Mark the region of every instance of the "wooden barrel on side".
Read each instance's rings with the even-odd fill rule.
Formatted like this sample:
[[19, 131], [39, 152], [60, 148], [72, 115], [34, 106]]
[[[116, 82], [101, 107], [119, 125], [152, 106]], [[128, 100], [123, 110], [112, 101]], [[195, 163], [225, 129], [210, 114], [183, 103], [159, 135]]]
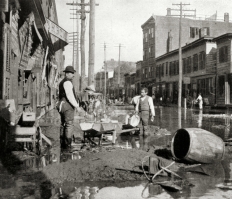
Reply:
[[225, 150], [225, 145], [222, 139], [219, 137], [210, 132], [200, 128], [184, 128], [186, 129], [181, 129], [177, 130], [173, 138], [172, 137], [171, 149], [172, 155], [177, 159], [182, 160], [186, 160], [190, 162], [211, 163], [222, 160], [224, 156]]

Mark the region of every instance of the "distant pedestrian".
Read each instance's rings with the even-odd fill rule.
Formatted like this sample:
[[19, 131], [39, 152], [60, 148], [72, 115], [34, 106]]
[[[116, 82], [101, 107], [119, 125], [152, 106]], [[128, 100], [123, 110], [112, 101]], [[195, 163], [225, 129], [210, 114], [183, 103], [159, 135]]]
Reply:
[[151, 116], [152, 114], [151, 121], [155, 120], [154, 119], [155, 113], [153, 101], [152, 97], [151, 97], [147, 95], [148, 91], [148, 89], [146, 88], [142, 88], [141, 91], [141, 97], [140, 97], [136, 106], [135, 110], [137, 113], [140, 112], [140, 117], [142, 122], [143, 130], [143, 135], [146, 136], [148, 135], [147, 128], [148, 130], [149, 115], [149, 111], [151, 111]]
[[195, 100], [198, 101], [199, 105], [199, 106], [200, 111], [203, 107], [203, 99], [201, 95], [201, 93], [199, 93], [198, 98]]
[[76, 98], [74, 87], [72, 81], [75, 72], [76, 72], [72, 66], [67, 66], [65, 70], [64, 69], [65, 74], [65, 78], [60, 82], [59, 87], [59, 101], [57, 105], [57, 107], [61, 117], [60, 135], [60, 139], [61, 147], [65, 149], [71, 149], [72, 138], [73, 134], [74, 111], [74, 110], [79, 107], [79, 103], [77, 97]]

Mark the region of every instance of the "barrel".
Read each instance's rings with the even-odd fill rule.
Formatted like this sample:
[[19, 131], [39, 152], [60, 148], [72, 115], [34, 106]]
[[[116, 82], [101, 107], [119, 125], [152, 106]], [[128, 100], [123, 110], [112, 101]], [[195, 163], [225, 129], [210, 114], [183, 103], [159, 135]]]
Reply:
[[224, 155], [225, 151], [225, 145], [222, 139], [214, 134], [210, 132], [200, 128], [183, 128], [185, 129], [181, 129], [177, 130], [172, 139], [171, 146], [171, 150], [172, 154], [176, 159], [181, 160], [185, 160], [189, 162], [196, 163], [196, 162], [201, 163], [212, 163], [218, 161], [223, 160]]

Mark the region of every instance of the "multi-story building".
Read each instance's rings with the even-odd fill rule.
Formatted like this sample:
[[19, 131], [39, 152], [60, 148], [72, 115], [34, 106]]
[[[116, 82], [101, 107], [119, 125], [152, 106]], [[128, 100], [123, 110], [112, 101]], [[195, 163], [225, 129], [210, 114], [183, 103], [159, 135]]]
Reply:
[[215, 91], [216, 103], [218, 105], [231, 105], [232, 103], [232, 59], [231, 55], [232, 49], [232, 33], [228, 33], [220, 36], [214, 39], [213, 41], [215, 41], [217, 45], [217, 49], [216, 53], [217, 53], [215, 66], [212, 71], [216, 74], [216, 93]]
[[136, 67], [135, 82], [135, 94], [138, 94], [136, 95], [140, 94], [141, 86], [141, 69], [142, 61], [138, 61], [137, 63], [136, 61]]
[[[168, 14], [167, 16], [152, 16], [141, 26], [143, 31], [143, 53], [142, 72], [141, 76], [142, 76], [141, 82], [142, 86], [148, 87], [149, 92], [150, 96], [152, 93], [152, 89], [155, 85], [154, 84], [156, 81], [155, 73], [156, 65], [156, 58], [175, 49], [177, 49], [179, 45], [179, 18], [172, 17]], [[197, 40], [202, 37], [206, 36], [213, 37], [217, 37], [221, 35], [232, 31], [232, 23], [229, 22], [229, 14], [225, 13], [224, 17], [224, 21], [208, 20], [201, 20], [185, 18], [182, 18], [182, 41], [181, 45], [184, 46]]]
[[[217, 46], [212, 37], [203, 37], [199, 39], [182, 47], [183, 78], [183, 93], [182, 91], [183, 97], [190, 96], [196, 98], [198, 93], [202, 93], [202, 97], [207, 98], [207, 100], [210, 104], [215, 104], [216, 80], [216, 75], [215, 71], [216, 59]], [[177, 49], [167, 53], [156, 58], [156, 82], [154, 87], [153, 87], [156, 98], [162, 97], [165, 100], [172, 102], [177, 102], [178, 94], [179, 67], [179, 50]]]
[[1, 13], [0, 20], [0, 40], [1, 44], [0, 49], [0, 99], [14, 99], [17, 111], [19, 112], [30, 109], [37, 113], [37, 116], [46, 112], [54, 107], [57, 96], [57, 86], [63, 70], [64, 60], [63, 51], [63, 47], [68, 44], [67, 32], [58, 25], [55, 0], [14, 0], [10, 1], [4, 1], [1, 3], [0, 12]]

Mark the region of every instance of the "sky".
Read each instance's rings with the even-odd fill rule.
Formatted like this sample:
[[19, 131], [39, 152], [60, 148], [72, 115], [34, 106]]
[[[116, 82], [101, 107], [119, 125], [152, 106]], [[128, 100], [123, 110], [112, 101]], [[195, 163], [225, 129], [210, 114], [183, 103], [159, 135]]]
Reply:
[[[136, 62], [142, 60], [143, 53], [142, 46], [143, 37], [142, 32], [141, 25], [147, 21], [152, 15], [152, 14], [157, 15], [165, 16], [167, 12], [167, 8], [173, 8], [178, 9], [178, 7], [172, 4], [181, 3], [177, 0], [95, 0], [100, 5], [95, 7], [95, 69], [95, 73], [102, 69], [104, 60], [104, 43], [106, 43], [106, 60], [115, 59], [117, 62], [119, 58], [119, 43], [123, 46], [121, 49], [120, 60]], [[230, 16], [230, 20], [232, 20], [232, 0], [182, 0], [182, 3], [191, 4], [183, 8], [186, 9], [196, 9], [196, 13], [197, 17], [205, 18], [205, 16], [211, 16], [217, 12], [218, 18], [223, 19], [224, 13], [228, 12]], [[56, 4], [58, 17], [58, 21], [60, 26], [70, 33], [76, 31], [76, 22], [72, 19], [74, 15], [70, 15], [75, 11], [69, 9], [74, 7], [65, 4], [68, 3], [77, 2], [77, 0], [56, 0]], [[73, 55], [72, 50], [72, 45], [67, 45], [64, 52], [65, 58], [65, 66], [72, 65], [72, 59]], [[87, 14], [86, 23], [86, 34], [85, 38], [86, 46], [86, 74], [88, 74], [87, 67], [88, 69], [88, 54], [89, 48], [88, 43], [89, 37], [89, 33], [88, 29], [89, 25], [89, 14]], [[89, 6], [86, 6], [86, 10], [89, 10]], [[86, 4], [90, 0], [85, 0]], [[78, 0], [79, 4], [80, 0]]]

